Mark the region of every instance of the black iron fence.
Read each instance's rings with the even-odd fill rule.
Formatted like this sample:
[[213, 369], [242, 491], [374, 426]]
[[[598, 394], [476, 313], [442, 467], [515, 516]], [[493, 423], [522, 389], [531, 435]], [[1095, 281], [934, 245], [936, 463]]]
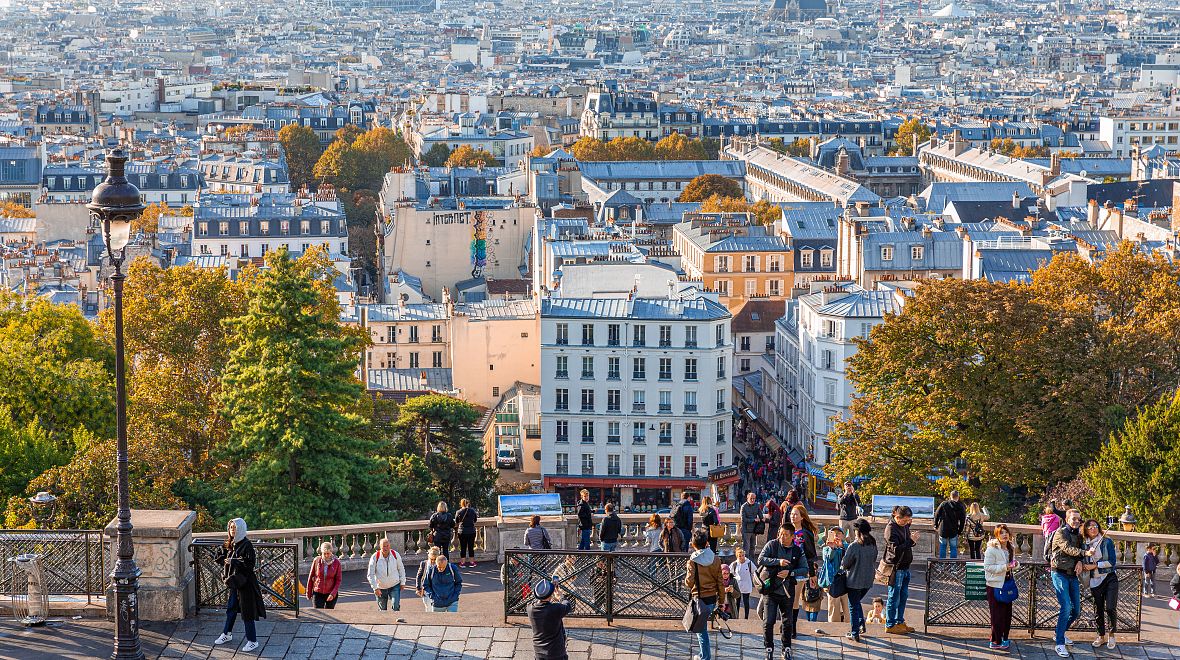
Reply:
[[[273, 610], [292, 610], [298, 615], [300, 600], [301, 577], [298, 564], [298, 545], [293, 543], [261, 542], [255, 541], [253, 545], [256, 555], [255, 573], [258, 579], [266, 608]], [[196, 540], [190, 547], [196, 590], [196, 608], [224, 608], [228, 602], [229, 590], [222, 580], [222, 565], [216, 561], [216, 554], [221, 544], [218, 540]]]
[[684, 583], [688, 554], [551, 550], [506, 550], [503, 571], [505, 616], [525, 616], [528, 604], [536, 599], [532, 594], [532, 585], [542, 578], [553, 578], [558, 589], [574, 601], [575, 607], [571, 616], [605, 618], [608, 622], [617, 619], [681, 619], [690, 597]]
[[[929, 559], [926, 572], [927, 593], [924, 627], [987, 628], [991, 625], [987, 600], [968, 599], [968, 560]], [[1050, 571], [1045, 562], [1023, 562], [1013, 575], [1019, 589], [1019, 597], [1013, 604], [1012, 628], [1031, 632], [1055, 630], [1059, 609]], [[1118, 595], [1115, 628], [1119, 634], [1140, 634], [1142, 607], [1142, 568], [1132, 565], [1124, 565], [1116, 568], [1120, 586]], [[1084, 579], [1080, 587], [1081, 601], [1081, 615], [1070, 630], [1096, 631], [1094, 600]]]
[[16, 567], [7, 559], [23, 554], [40, 554], [47, 595], [86, 596], [88, 605], [95, 598], [103, 598], [109, 579], [108, 556], [102, 530], [0, 530], [0, 594], [11, 594], [14, 588]]

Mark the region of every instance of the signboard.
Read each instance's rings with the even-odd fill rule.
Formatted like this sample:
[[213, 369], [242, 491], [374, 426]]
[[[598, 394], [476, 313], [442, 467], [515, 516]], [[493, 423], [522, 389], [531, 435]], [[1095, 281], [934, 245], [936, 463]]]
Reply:
[[874, 495], [872, 499], [872, 507], [871, 516], [888, 517], [892, 515], [892, 511], [895, 506], [906, 506], [910, 507], [915, 518], [933, 519], [935, 508], [934, 497], [883, 495]]
[[738, 479], [740, 477], [739, 472], [739, 468], [736, 466], [728, 466], [726, 467], [718, 468], [708, 473], [709, 480], [715, 482], [719, 482]]
[[980, 562], [965, 563], [966, 572], [964, 582], [964, 600], [971, 601], [986, 600], [986, 588], [987, 588], [983, 564]]
[[503, 517], [529, 517], [533, 515], [550, 516], [562, 516], [562, 509], [560, 495], [556, 493], [543, 493], [539, 494], [499, 495], [499, 515]]

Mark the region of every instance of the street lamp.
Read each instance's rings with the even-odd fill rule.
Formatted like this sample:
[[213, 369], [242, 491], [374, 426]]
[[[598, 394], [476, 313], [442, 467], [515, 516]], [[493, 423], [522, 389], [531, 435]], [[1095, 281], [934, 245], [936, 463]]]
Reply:
[[48, 529], [54, 517], [55, 513], [57, 498], [48, 492], [42, 491], [32, 497], [28, 498], [31, 514], [39, 529]]
[[1137, 520], [1133, 513], [1132, 513], [1130, 505], [1125, 505], [1124, 514], [1118, 519], [1124, 532], [1132, 532], [1134, 531]]
[[92, 220], [99, 226], [114, 273], [111, 277], [114, 293], [116, 365], [117, 445], [117, 560], [111, 576], [114, 587], [116, 626], [113, 659], [118, 660], [142, 660], [144, 656], [139, 639], [138, 618], [138, 578], [141, 573], [135, 562], [129, 501], [125, 365], [122, 306], [122, 296], [125, 277], [121, 269], [125, 259], [125, 250], [130, 239], [131, 225], [144, 209], [139, 190], [126, 179], [125, 168], [128, 158], [121, 148], [116, 148], [107, 153], [108, 178], [94, 189], [91, 202], [87, 204]]

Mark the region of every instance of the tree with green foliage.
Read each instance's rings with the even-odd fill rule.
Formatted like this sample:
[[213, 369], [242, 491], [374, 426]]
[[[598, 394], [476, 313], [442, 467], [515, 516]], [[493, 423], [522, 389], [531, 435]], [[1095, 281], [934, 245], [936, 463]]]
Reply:
[[445, 143], [435, 143], [426, 153], [422, 154], [421, 159], [422, 163], [430, 167], [444, 167], [446, 164], [451, 154], [450, 148]]
[[360, 162], [350, 144], [339, 140], [331, 143], [315, 163], [313, 174], [317, 180], [325, 181], [340, 189], [350, 190], [361, 177]]
[[443, 395], [431, 394], [409, 399], [400, 406], [394, 427], [400, 435], [396, 451], [404, 456], [414, 455], [421, 457], [430, 475], [432, 490], [445, 501], [453, 503], [467, 497], [479, 507], [489, 507], [498, 472], [486, 462], [481, 441], [471, 432], [480, 415], [478, 409], [464, 401]]
[[445, 164], [448, 167], [482, 167], [494, 165], [496, 160], [492, 153], [482, 149], [474, 149], [468, 145], [461, 145], [450, 153]]
[[85, 319], [77, 305], [54, 304], [43, 298], [25, 298], [12, 293], [0, 291], [0, 374], [4, 375], [4, 386], [0, 388], [0, 405], [7, 410], [13, 423], [21, 428], [34, 421], [57, 441], [67, 442], [79, 425], [101, 437], [114, 436], [115, 418], [113, 371], [114, 357], [112, 348], [97, 335], [93, 325]]
[[355, 523], [377, 520], [390, 474], [374, 454], [381, 446], [357, 433], [363, 422], [354, 411], [364, 391], [354, 375], [365, 341], [360, 332], [342, 326], [332, 282], [337, 273], [321, 249], [311, 250], [296, 261], [282, 248], [266, 254], [266, 268], [245, 275], [246, 313], [226, 322], [230, 333], [230, 354], [222, 376], [221, 400], [230, 432], [223, 458], [235, 468], [220, 487], [212, 508], [222, 517], [240, 515], [265, 528]]
[[1142, 531], [1164, 534], [1180, 534], [1180, 391], [1164, 395], [1158, 402], [1143, 409], [1119, 431], [1114, 434], [1081, 475], [1094, 493], [1087, 503], [1096, 513], [1119, 516], [1128, 504], [1138, 521], [1137, 528]]
[[907, 120], [900, 125], [895, 137], [896, 147], [891, 154], [897, 156], [914, 156], [914, 143], [920, 144], [929, 140], [933, 132], [930, 128], [921, 122], [918, 118], [914, 117]]
[[348, 124], [334, 131], [333, 138], [334, 141], [340, 141], [352, 145], [365, 132], [359, 127], [352, 124]]
[[59, 442], [53, 438], [34, 420], [22, 426], [14, 423], [10, 410], [0, 406], [0, 497], [5, 501], [12, 497], [24, 496], [28, 485], [32, 480], [51, 468], [68, 463], [75, 449], [70, 443]]
[[768, 140], [767, 146], [771, 149], [777, 152], [796, 157], [805, 158], [809, 157], [811, 153], [811, 142], [806, 138], [798, 138], [790, 143], [786, 143], [782, 138], [775, 137]]
[[319, 138], [311, 128], [298, 124], [288, 124], [280, 129], [278, 133], [278, 140], [284, 151], [291, 186], [295, 189], [299, 189], [306, 185], [314, 184], [313, 170], [323, 151]]
[[744, 191], [740, 183], [730, 178], [716, 174], [705, 174], [693, 178], [684, 188], [677, 201], [684, 202], [701, 202], [711, 197], [715, 196], [740, 199], [744, 198]]

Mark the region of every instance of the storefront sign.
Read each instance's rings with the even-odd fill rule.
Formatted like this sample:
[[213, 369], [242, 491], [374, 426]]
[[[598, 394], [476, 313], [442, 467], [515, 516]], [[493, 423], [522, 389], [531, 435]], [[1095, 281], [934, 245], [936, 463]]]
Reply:
[[718, 483], [739, 478], [739, 470], [737, 466], [729, 466], [711, 471], [708, 476], [710, 481]]

